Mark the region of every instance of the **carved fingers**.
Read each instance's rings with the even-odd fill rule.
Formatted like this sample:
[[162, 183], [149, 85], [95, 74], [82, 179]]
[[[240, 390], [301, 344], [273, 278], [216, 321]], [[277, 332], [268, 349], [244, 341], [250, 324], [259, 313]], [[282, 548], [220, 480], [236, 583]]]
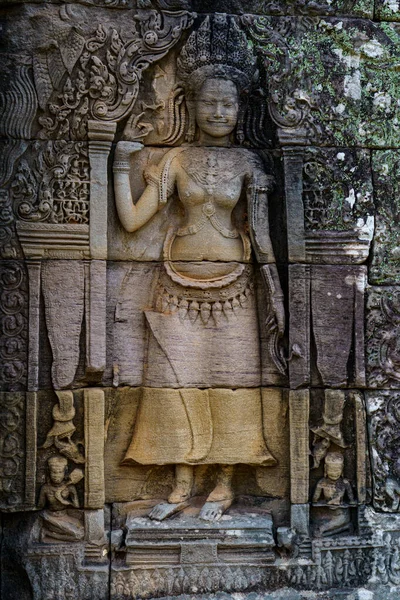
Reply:
[[123, 141], [119, 141], [116, 148], [115, 155], [115, 161], [128, 161], [131, 155], [139, 151], [143, 148], [143, 144], [137, 142]]

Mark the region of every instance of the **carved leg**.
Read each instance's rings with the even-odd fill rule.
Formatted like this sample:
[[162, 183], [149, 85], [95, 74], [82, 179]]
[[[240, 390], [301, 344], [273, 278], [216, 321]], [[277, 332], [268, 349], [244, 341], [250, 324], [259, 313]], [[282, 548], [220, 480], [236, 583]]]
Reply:
[[234, 497], [234, 493], [232, 487], [232, 480], [234, 469], [234, 465], [222, 465], [218, 478], [216, 487], [214, 489], [210, 494], [200, 513], [199, 518], [206, 520], [219, 520], [224, 513], [232, 504]]
[[156, 520], [163, 520], [184, 509], [189, 503], [193, 485], [193, 477], [194, 467], [187, 465], [176, 465], [175, 470], [175, 485], [173, 490], [168, 498], [168, 502], [164, 502], [157, 505], [153, 508], [149, 515], [150, 518]]
[[185, 465], [176, 465], [175, 470], [175, 485], [173, 490], [168, 498], [168, 502], [172, 504], [177, 504], [189, 499], [191, 495], [193, 484], [193, 466]]

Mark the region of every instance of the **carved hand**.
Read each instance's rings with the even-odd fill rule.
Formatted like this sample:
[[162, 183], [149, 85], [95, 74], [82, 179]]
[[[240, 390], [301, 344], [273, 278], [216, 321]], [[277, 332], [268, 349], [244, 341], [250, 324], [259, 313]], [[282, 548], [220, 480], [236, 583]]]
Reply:
[[119, 141], [116, 148], [115, 155], [115, 161], [122, 162], [128, 162], [131, 155], [139, 151], [144, 147], [141, 143], [137, 142], [123, 141]]

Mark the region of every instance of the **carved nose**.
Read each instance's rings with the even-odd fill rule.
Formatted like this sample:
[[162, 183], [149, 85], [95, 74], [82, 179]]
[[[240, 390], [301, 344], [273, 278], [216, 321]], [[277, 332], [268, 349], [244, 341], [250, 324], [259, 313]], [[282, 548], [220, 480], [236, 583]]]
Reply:
[[214, 117], [217, 118], [222, 118], [223, 114], [222, 113], [222, 107], [218, 102], [215, 109], [215, 112]]

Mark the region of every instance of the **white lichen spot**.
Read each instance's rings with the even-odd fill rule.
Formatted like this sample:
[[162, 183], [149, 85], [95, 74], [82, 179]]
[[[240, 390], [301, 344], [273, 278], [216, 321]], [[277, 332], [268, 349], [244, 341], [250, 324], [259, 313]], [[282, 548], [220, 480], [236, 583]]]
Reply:
[[343, 152], [338, 152], [336, 158], [341, 161], [344, 161], [345, 159], [345, 153]]
[[346, 106], [342, 103], [341, 103], [334, 107], [334, 112], [339, 115], [343, 114], [343, 113], [345, 110]]
[[386, 163], [382, 163], [379, 168], [379, 172], [384, 176], [387, 176], [389, 173], [389, 165]]
[[374, 94], [373, 101], [373, 106], [384, 110], [387, 112], [389, 111], [391, 105], [392, 99], [390, 95], [386, 93], [382, 92], [377, 92]]
[[399, 11], [400, 7], [400, 2], [397, 0], [384, 0], [383, 4], [386, 7], [391, 11], [394, 13]]
[[327, 295], [330, 296], [333, 294], [331, 292], [327, 292]]
[[342, 297], [342, 295], [341, 294], [337, 294], [336, 297], [337, 299], [341, 299]]
[[377, 58], [382, 56], [384, 53], [384, 49], [382, 45], [376, 39], [372, 39], [365, 43], [360, 47], [360, 50], [369, 57], [373, 58]]
[[356, 226], [359, 231], [359, 236], [358, 236], [360, 240], [372, 241], [374, 232], [375, 225], [374, 216], [368, 216], [365, 220], [361, 218], [358, 219]]
[[361, 76], [360, 72], [357, 68], [353, 74], [344, 76], [344, 92], [345, 96], [349, 97], [355, 100], [361, 100]]
[[345, 63], [347, 67], [352, 68], [358, 68], [360, 64], [360, 55], [358, 54], [344, 54], [342, 49], [340, 48], [333, 48], [333, 53], [337, 55], [340, 60]]
[[365, 137], [367, 134], [367, 132], [365, 128], [364, 127], [365, 123], [360, 123], [359, 125], [358, 132], [361, 137]]
[[349, 192], [348, 198], [347, 196], [344, 201], [349, 203], [351, 209], [353, 209], [356, 199], [355, 192], [353, 188], [351, 188]]
[[374, 593], [371, 591], [364, 589], [363, 590], [362, 588], [357, 591], [357, 600], [373, 600], [374, 596]]

